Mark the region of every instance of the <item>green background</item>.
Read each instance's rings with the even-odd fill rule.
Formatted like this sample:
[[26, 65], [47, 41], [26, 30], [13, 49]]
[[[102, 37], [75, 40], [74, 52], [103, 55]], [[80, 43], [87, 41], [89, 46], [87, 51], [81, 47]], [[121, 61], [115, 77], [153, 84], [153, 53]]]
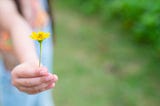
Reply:
[[160, 102], [160, 91], [159, 93], [160, 85], [160, 74], [159, 38], [159, 18], [160, 2], [157, 0], [149, 1], [151, 0], [58, 0], [53, 2], [55, 19], [55, 26], [56, 40], [55, 45], [54, 72], [59, 75], [59, 80], [53, 92], [56, 106], [159, 106]]

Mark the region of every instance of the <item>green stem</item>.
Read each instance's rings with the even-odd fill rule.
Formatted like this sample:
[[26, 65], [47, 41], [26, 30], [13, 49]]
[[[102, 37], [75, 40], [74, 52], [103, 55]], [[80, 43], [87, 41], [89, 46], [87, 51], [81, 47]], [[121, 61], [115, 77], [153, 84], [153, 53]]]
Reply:
[[41, 62], [42, 50], [42, 42], [40, 40], [39, 45], [40, 43], [40, 49], [39, 62], [39, 68], [41, 64]]

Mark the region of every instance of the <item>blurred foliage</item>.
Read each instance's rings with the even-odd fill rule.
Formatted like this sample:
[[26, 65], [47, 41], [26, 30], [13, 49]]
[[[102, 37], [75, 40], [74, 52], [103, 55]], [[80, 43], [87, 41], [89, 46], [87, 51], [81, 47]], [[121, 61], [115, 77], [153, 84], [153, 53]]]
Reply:
[[106, 23], [112, 20], [113, 21], [119, 22], [122, 27], [124, 30], [125, 31], [130, 33], [130, 37], [135, 41], [142, 44], [146, 44], [151, 46], [156, 51], [160, 51], [158, 48], [160, 47], [160, 13], [160, 1], [158, 0], [66, 0], [60, 0], [60, 2], [61, 2], [67, 6], [69, 6], [74, 9], [88, 16], [94, 16], [99, 17], [100, 21], [101, 19], [103, 23]]
[[[150, 37], [154, 36], [146, 35], [143, 33], [150, 34], [148, 29], [149, 27], [140, 24], [145, 20], [151, 20], [145, 17], [149, 16], [154, 18], [154, 15], [148, 14], [145, 5], [142, 9], [141, 5], [145, 3], [149, 6], [152, 1], [148, 2], [148, 4], [144, 1], [140, 0], [138, 2], [130, 0], [126, 1], [122, 0], [102, 0], [89, 0], [84, 1], [80, 0], [57, 0], [56, 5], [55, 13], [56, 23], [56, 29], [57, 35], [55, 50], [55, 73], [59, 75], [59, 80], [54, 90], [55, 102], [58, 106], [159, 106], [160, 102], [160, 93], [159, 91], [160, 87], [159, 83], [160, 79], [160, 73], [159, 69], [160, 63], [158, 59], [155, 59], [155, 56], [151, 48], [147, 46], [142, 46], [142, 47], [135, 45], [135, 43], [130, 40], [129, 36], [136, 41], [156, 46], [157, 39], [152, 41]], [[141, 29], [137, 27], [142, 26], [146, 28], [145, 32], [137, 33]], [[119, 25], [122, 25], [124, 30], [119, 29]], [[155, 27], [150, 27], [154, 34]], [[105, 27], [100, 23], [101, 21], [106, 24]], [[123, 32], [128, 32], [125, 37]], [[149, 25], [149, 21], [148, 21], [146, 25]], [[143, 36], [145, 37], [138, 36], [138, 34]]]
[[120, 36], [119, 30], [113, 29], [110, 26], [103, 28], [100, 23], [95, 22], [89, 18], [84, 17], [80, 14], [75, 11], [71, 11], [60, 7], [58, 9], [56, 6], [55, 18], [56, 16], [56, 28], [57, 36], [55, 50], [55, 73], [59, 76], [59, 80], [54, 90], [55, 102], [57, 106], [159, 106], [160, 102], [160, 93], [159, 91], [160, 87], [159, 83], [160, 79], [160, 73], [159, 69], [160, 63], [159, 61], [152, 58], [151, 53], [153, 51], [148, 51], [148, 48], [142, 47], [138, 47], [126, 37]]

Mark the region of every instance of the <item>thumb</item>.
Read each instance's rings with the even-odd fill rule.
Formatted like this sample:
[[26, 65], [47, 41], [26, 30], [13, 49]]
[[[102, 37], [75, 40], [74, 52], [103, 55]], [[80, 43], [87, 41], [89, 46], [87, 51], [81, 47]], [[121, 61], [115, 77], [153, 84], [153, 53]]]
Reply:
[[23, 78], [30, 78], [37, 77], [45, 75], [48, 75], [48, 71], [46, 67], [42, 66], [40, 67], [34, 64], [28, 63], [23, 63], [19, 65], [13, 69], [12, 73], [18, 77]]

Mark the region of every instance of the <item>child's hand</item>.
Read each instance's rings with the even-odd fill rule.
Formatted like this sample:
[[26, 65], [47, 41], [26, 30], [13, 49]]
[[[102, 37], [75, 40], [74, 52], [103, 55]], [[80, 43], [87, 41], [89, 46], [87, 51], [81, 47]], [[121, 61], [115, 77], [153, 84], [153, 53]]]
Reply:
[[34, 64], [35, 63], [25, 62], [27, 63], [23, 63], [17, 66], [13, 69], [11, 73], [12, 79], [12, 84], [16, 87], [21, 91], [29, 94], [34, 94], [39, 93], [43, 91], [47, 90], [54, 87], [55, 86], [55, 82], [59, 79], [58, 78], [57, 76], [50, 73], [48, 73], [46, 68], [42, 66], [40, 68], [39, 66]]

